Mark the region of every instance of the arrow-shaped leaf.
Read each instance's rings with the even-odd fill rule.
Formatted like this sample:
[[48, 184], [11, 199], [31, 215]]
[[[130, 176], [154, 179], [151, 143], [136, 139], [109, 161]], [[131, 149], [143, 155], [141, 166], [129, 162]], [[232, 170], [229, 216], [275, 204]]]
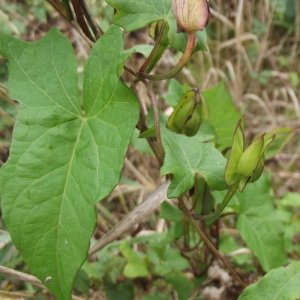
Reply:
[[219, 190], [226, 188], [226, 185], [224, 181], [224, 172], [226, 161], [220, 152], [216, 149], [212, 143], [203, 143], [199, 141], [194, 137], [188, 137], [184, 135], [174, 133], [166, 129], [164, 129], [162, 133], [163, 144], [165, 151], [165, 155], [164, 164], [161, 169], [161, 175], [173, 174], [172, 181], [168, 190], [168, 198], [177, 198], [193, 187], [194, 183], [195, 174], [200, 174], [211, 188]]
[[0, 36], [0, 53], [9, 60], [9, 86], [11, 97], [20, 100], [21, 109], [14, 130], [10, 159], [0, 170], [0, 187], [3, 216], [13, 241], [31, 270], [60, 300], [71, 299], [71, 290], [76, 273], [86, 258], [91, 236], [96, 223], [95, 203], [108, 195], [118, 182], [129, 140], [138, 119], [138, 103], [133, 92], [119, 80], [118, 67], [123, 58], [123, 39], [121, 30], [113, 25], [94, 46], [85, 67], [82, 102], [79, 98], [76, 59], [69, 41], [54, 28], [42, 39], [36, 43], [28, 43], [6, 36]]

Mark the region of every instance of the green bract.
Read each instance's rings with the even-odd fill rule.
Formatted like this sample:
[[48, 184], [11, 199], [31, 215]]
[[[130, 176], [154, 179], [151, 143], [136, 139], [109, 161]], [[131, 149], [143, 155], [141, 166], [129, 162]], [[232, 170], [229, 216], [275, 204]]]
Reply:
[[245, 177], [250, 177], [256, 168], [260, 159], [262, 155], [262, 151], [264, 142], [263, 137], [256, 139], [243, 153], [242, 153], [237, 166], [237, 173]]
[[225, 174], [225, 181], [229, 186], [235, 183], [239, 178], [239, 174], [238, 176], [237, 169], [238, 163], [242, 154], [244, 150], [244, 137], [243, 132], [241, 126], [241, 121], [240, 119], [237, 126], [234, 134], [232, 146], [230, 155], [226, 165]]
[[244, 135], [243, 131], [241, 127], [241, 121], [239, 121], [233, 138], [232, 148], [230, 154], [226, 167], [225, 172], [225, 182], [230, 186], [239, 181], [239, 188], [242, 192], [248, 182], [255, 182], [260, 176], [263, 170], [265, 158], [265, 153], [268, 146], [271, 143], [275, 136], [274, 134], [265, 134], [258, 136], [250, 146], [245, 150], [244, 147]]

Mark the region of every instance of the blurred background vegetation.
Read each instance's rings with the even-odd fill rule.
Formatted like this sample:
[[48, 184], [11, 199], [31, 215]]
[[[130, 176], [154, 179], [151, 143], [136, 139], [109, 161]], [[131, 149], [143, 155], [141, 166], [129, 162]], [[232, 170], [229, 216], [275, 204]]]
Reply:
[[[280, 127], [294, 127], [295, 136], [282, 151], [266, 163], [266, 169], [271, 173], [273, 189], [277, 199], [287, 194], [300, 192], [300, 59], [300, 0], [227, 0], [210, 0], [211, 14], [209, 24], [206, 29], [208, 36], [208, 51], [195, 53], [188, 65], [177, 77], [180, 82], [192, 86], [197, 86], [204, 90], [211, 88], [223, 80], [229, 90], [237, 108], [245, 118], [246, 135], [249, 143], [256, 134]], [[154, 264], [154, 256], [164, 257], [163, 249], [154, 249], [149, 243], [144, 245], [153, 258], [146, 257], [142, 252], [131, 253], [128, 245], [116, 243], [101, 253], [101, 265], [96, 257], [85, 265], [75, 284], [79, 295], [90, 295], [88, 299], [133, 299], [133, 294], [138, 295], [135, 299], [176, 299], [174, 289], [179, 279], [183, 286], [190, 284], [183, 278], [169, 276], [165, 282], [160, 279], [164, 276], [164, 271], [154, 271], [155, 285], [149, 273], [132, 281], [124, 278], [121, 270], [126, 264], [126, 257], [141, 265], [147, 260]], [[90, 46], [84, 41], [73, 27], [56, 12], [50, 4], [42, 0], [0, 0], [0, 33], [9, 34], [28, 41], [37, 41], [53, 26], [57, 27], [71, 40], [79, 60], [78, 73], [82, 73], [84, 63], [90, 51]], [[148, 152], [144, 145], [133, 143], [128, 152], [121, 183], [110, 197], [97, 206], [99, 213], [99, 222], [95, 237], [97, 239], [110, 229], [148, 193], [160, 182], [157, 162]], [[7, 84], [8, 74], [6, 61], [0, 57], [0, 165], [7, 160], [12, 130], [18, 110], [16, 103], [7, 96]], [[12, 245], [0, 218], [0, 264], [13, 268], [28, 272], [21, 258]], [[87, 4], [101, 28], [105, 30], [113, 21], [113, 9], [101, 0], [86, 0]], [[25, 290], [37, 299], [51, 299], [49, 295], [34, 288], [30, 285], [11, 278], [7, 278], [0, 274], [0, 289], [10, 291]], [[137, 232], [144, 230], [151, 230], [159, 235], [162, 231], [162, 224], [158, 214], [154, 214], [148, 222], [134, 229]], [[150, 41], [146, 29], [128, 35], [126, 47]], [[164, 258], [167, 266], [170, 261], [178, 261], [178, 272], [186, 267], [187, 260], [183, 261], [175, 248], [171, 258]], [[176, 61], [176, 52], [168, 51], [160, 63], [168, 67]], [[161, 83], [156, 85], [156, 93], [162, 97], [167, 91], [167, 83]], [[232, 291], [228, 299], [236, 299], [239, 291]], [[99, 290], [99, 286], [105, 286], [106, 296]], [[257, 270], [252, 273], [255, 279], [261, 275]], [[193, 276], [188, 271], [187, 276]]]

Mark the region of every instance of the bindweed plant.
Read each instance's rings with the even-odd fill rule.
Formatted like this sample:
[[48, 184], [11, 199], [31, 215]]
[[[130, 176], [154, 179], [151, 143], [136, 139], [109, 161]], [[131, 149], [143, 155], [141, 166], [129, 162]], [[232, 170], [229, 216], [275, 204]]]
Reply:
[[[31, 271], [59, 300], [71, 299], [72, 289], [76, 275], [88, 256], [91, 237], [95, 229], [97, 217], [95, 207], [96, 203], [109, 196], [120, 180], [125, 155], [135, 128], [139, 129], [140, 139], [147, 140], [160, 167], [160, 174], [170, 181], [167, 193], [168, 198], [178, 199], [178, 208], [168, 202], [162, 208], [162, 217], [184, 227], [189, 222], [192, 226], [191, 232], [198, 234], [196, 245], [190, 245], [189, 232], [172, 235], [171, 241], [182, 238], [187, 249], [203, 242], [213, 255], [218, 258], [229, 271], [240, 289], [247, 285], [217, 248], [217, 243], [206, 231], [223, 216], [223, 211], [235, 197], [235, 205], [231, 207], [238, 216], [237, 225], [246, 244], [254, 252], [265, 273], [288, 262], [283, 246], [283, 232], [272, 206], [269, 176], [261, 176], [266, 159], [279, 152], [293, 134], [292, 128], [280, 128], [258, 135], [246, 148], [242, 116], [235, 108], [229, 93], [222, 82], [210, 90], [200, 91], [200, 85], [185, 87], [173, 79], [188, 62], [193, 53], [206, 50], [206, 25], [210, 16], [207, 1], [159, 0], [148, 1], [106, 0], [115, 11], [113, 24], [105, 31], [96, 23], [84, 1], [66, 1], [50, 0], [50, 4], [77, 29], [92, 48], [84, 67], [82, 92], [78, 87], [77, 61], [70, 41], [54, 27], [39, 41], [30, 43], [5, 35], [0, 35], [0, 54], [9, 61], [9, 97], [20, 103], [20, 110], [15, 123], [9, 159], [0, 169], [1, 208], [4, 220], [13, 242]], [[194, 288], [183, 275], [169, 275], [171, 271], [179, 272], [190, 265], [176, 250], [166, 251], [168, 240], [159, 247], [147, 241], [152, 256], [147, 260], [133, 251], [127, 243], [119, 248], [128, 261], [123, 274], [129, 278], [147, 276], [151, 273], [169, 278], [176, 289], [178, 278], [188, 286], [189, 294]], [[240, 299], [254, 299], [258, 289], [280, 272], [283, 284], [291, 278], [296, 282], [295, 270], [299, 269], [299, 263], [293, 263], [281, 273], [281, 269], [273, 270], [255, 286], [249, 286]], [[130, 32], [150, 26], [153, 45], [137, 45], [124, 49], [124, 31]], [[169, 93], [164, 103], [175, 108], [169, 117], [162, 113], [157, 92], [152, 82], [169, 80]], [[182, 52], [177, 64], [162, 74], [157, 72], [161, 58], [168, 48]], [[143, 99], [136, 94], [136, 86], [141, 83], [146, 87], [151, 101], [151, 108], [146, 106]], [[130, 64], [136, 52], [145, 56], [143, 64], [137, 69]], [[179, 299], [187, 299], [188, 294], [178, 289]], [[161, 268], [157, 267], [157, 260], [166, 262]], [[139, 221], [151, 210], [137, 216]], [[168, 214], [170, 209], [177, 217]], [[274, 141], [275, 147], [268, 151]], [[167, 257], [172, 252], [173, 258]]]

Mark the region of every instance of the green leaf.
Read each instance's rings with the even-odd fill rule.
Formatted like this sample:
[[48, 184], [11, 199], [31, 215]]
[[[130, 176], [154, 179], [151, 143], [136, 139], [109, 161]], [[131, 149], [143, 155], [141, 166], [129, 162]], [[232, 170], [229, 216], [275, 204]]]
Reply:
[[145, 296], [142, 297], [141, 300], [169, 300], [169, 295], [164, 293], [164, 294], [158, 292], [154, 292], [153, 294]]
[[150, 1], [146, 0], [107, 0], [107, 3], [113, 7], [116, 11], [114, 16], [114, 20], [115, 24], [122, 27], [127, 31], [131, 31], [142, 28], [146, 26], [159, 20], [163, 20], [170, 21], [173, 26], [172, 22], [176, 22], [171, 8], [171, 0], [154, 0]]
[[132, 250], [127, 241], [125, 243], [121, 245], [120, 250], [125, 257], [127, 258], [128, 262], [125, 267], [123, 273], [125, 277], [129, 278], [144, 277], [149, 275], [150, 273], [148, 269], [147, 262], [144, 255], [139, 252]]
[[208, 120], [208, 124], [214, 128], [216, 133], [217, 141], [217, 148], [221, 151], [227, 148], [231, 147], [232, 143], [233, 135], [236, 128], [237, 122], [241, 119], [241, 115], [237, 112], [234, 106], [233, 101], [229, 93], [224, 84], [225, 83], [221, 83], [214, 88], [207, 91], [202, 91], [207, 103], [210, 115]]
[[219, 190], [227, 188], [224, 179], [224, 172], [226, 161], [220, 152], [216, 149], [212, 143], [203, 143], [197, 140], [196, 138], [174, 133], [166, 129], [162, 128], [162, 138], [165, 154], [164, 164], [161, 168], [161, 175], [169, 174], [173, 174], [173, 178], [168, 190], [168, 198], [176, 198], [182, 195], [194, 186], [195, 173], [200, 174], [211, 188]]
[[161, 204], [160, 218], [162, 218], [166, 220], [171, 221], [177, 222], [178, 221], [182, 221], [182, 213], [179, 209], [179, 208], [165, 201]]
[[271, 144], [268, 147], [266, 151], [266, 156], [265, 154], [266, 159], [271, 159], [269, 158], [273, 157], [282, 150], [287, 143], [293, 138], [296, 133], [296, 130], [290, 127], [285, 127], [281, 128], [278, 128], [271, 131], [267, 133], [267, 136], [271, 136], [271, 135], [275, 134], [275, 137]]
[[299, 299], [299, 293], [300, 271], [300, 261], [295, 261], [285, 267], [281, 267], [273, 270], [267, 273], [262, 279], [246, 288], [238, 300], [262, 300], [262, 291], [263, 293], [263, 300], [290, 300]]
[[[114, 24], [124, 28], [128, 32], [143, 28], [150, 24], [160, 20], [165, 20], [169, 25], [169, 40], [172, 46], [176, 49], [183, 52], [185, 48], [187, 37], [186, 33], [177, 33], [177, 26], [171, 5], [171, 0], [130, 0], [132, 1], [124, 0], [107, 0], [106, 2], [116, 10], [114, 17]], [[206, 36], [205, 30], [196, 33], [198, 41], [194, 50], [206, 50], [206, 44], [207, 36]]]
[[186, 258], [182, 257], [180, 251], [176, 249], [173, 249], [167, 246], [156, 246], [158, 247], [153, 247], [153, 250], [156, 251], [160, 259], [160, 261], [156, 263], [155, 264], [155, 269], [154, 273], [163, 276], [173, 271], [178, 270], [178, 271], [189, 268], [189, 263]]
[[183, 274], [178, 272], [173, 272], [175, 273], [169, 274], [165, 277], [167, 282], [171, 283], [176, 291], [178, 296], [178, 299], [180, 300], [184, 300], [189, 299], [190, 296], [194, 288], [194, 284], [191, 281], [187, 276]]
[[185, 85], [181, 85], [176, 79], [172, 78], [169, 83], [168, 88], [168, 93], [162, 96], [169, 106], [175, 107], [178, 103], [179, 101], [185, 93], [186, 92], [191, 88]]
[[118, 182], [128, 144], [138, 118], [138, 104], [134, 93], [120, 81], [117, 71], [122, 58], [123, 44], [122, 30], [113, 26], [106, 33], [94, 46], [85, 68], [82, 101], [79, 97], [76, 59], [69, 40], [54, 28], [42, 39], [36, 43], [28, 43], [6, 36], [0, 36], [0, 50], [2, 55], [9, 59], [9, 85], [11, 97], [20, 101], [21, 109], [14, 130], [10, 159], [0, 170], [0, 187], [3, 217], [14, 243], [32, 272], [51, 290], [58, 299], [71, 299], [71, 289], [76, 274], [85, 260], [96, 221], [95, 203], [109, 194]]
[[236, 192], [240, 202], [240, 210], [236, 226], [247, 245], [251, 249], [258, 259], [263, 269], [267, 271], [282, 265], [287, 262], [287, 257], [284, 250], [283, 226], [276, 212], [272, 202], [272, 195], [270, 189], [271, 184], [268, 174], [263, 174], [259, 180], [254, 183], [249, 184], [242, 193]]

